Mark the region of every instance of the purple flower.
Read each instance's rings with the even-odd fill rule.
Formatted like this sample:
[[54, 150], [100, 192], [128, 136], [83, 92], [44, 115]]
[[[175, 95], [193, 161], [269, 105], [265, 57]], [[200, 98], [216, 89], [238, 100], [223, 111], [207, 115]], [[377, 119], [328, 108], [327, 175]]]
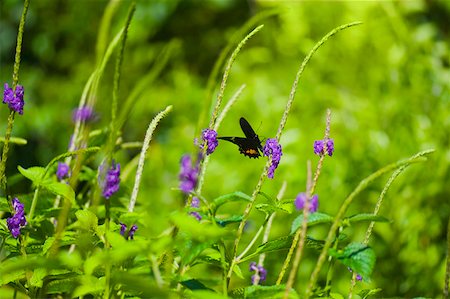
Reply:
[[314, 153], [317, 155], [322, 156], [326, 154], [327, 154], [330, 156], [332, 156], [334, 151], [334, 140], [329, 138], [326, 139], [314, 141], [314, 146], [313, 144], [314, 149]]
[[[193, 197], [192, 200], [191, 204], [191, 208], [199, 208], [200, 206], [200, 201], [198, 197]], [[197, 219], [199, 222], [202, 218], [202, 217], [198, 212], [194, 211], [188, 213]]]
[[217, 134], [217, 132], [211, 129], [204, 129], [202, 132], [202, 139], [205, 143], [206, 140], [207, 147], [206, 154], [208, 155], [212, 154], [218, 145]]
[[120, 234], [123, 236], [128, 240], [129, 239], [133, 240], [134, 239], [134, 235], [138, 227], [137, 225], [133, 225], [128, 232], [129, 233], [125, 236], [127, 228], [126, 224], [122, 223], [119, 224], [121, 225]]
[[[115, 193], [119, 190], [120, 180], [120, 165], [118, 162], [117, 165], [113, 159], [111, 166], [106, 173], [104, 180], [100, 178], [100, 182], [102, 190], [102, 195], [107, 199], [108, 199]], [[100, 167], [100, 175], [101, 175], [104, 165], [103, 167], [103, 163]]]
[[23, 113], [24, 100], [23, 98], [24, 94], [24, 90], [23, 86], [19, 85], [16, 86], [14, 91], [13, 89], [9, 87], [8, 83], [5, 83], [4, 86], [3, 98], [3, 102], [4, 104], [8, 104], [8, 107], [12, 110], [19, 113], [21, 116]]
[[24, 227], [27, 223], [26, 219], [24, 215], [24, 205], [16, 198], [15, 197], [12, 201], [13, 209], [14, 207], [15, 212], [13, 216], [7, 219], [7, 225], [9, 230], [10, 230], [13, 237], [17, 239], [20, 234], [20, 231], [22, 227]]
[[134, 239], [134, 235], [136, 231], [138, 228], [138, 226], [137, 225], [133, 225], [130, 229], [128, 235], [131, 240], [133, 240]]
[[68, 165], [65, 163], [59, 162], [58, 165], [56, 173], [56, 175], [59, 181], [63, 180], [65, 178], [69, 177], [69, 173], [70, 169]]
[[88, 106], [82, 106], [84, 107], [74, 109], [72, 114], [72, 118], [73, 122], [78, 122], [76, 121], [85, 122], [91, 121], [95, 119], [95, 114], [92, 108]]
[[193, 166], [192, 163], [191, 157], [188, 155], [184, 155], [181, 159], [181, 169], [179, 174], [180, 184], [180, 188], [183, 192], [187, 194], [193, 191], [197, 184], [198, 174], [199, 170], [199, 166], [197, 165]]
[[[251, 276], [251, 281], [253, 285], [255, 285], [266, 280], [267, 275], [267, 271], [263, 266], [255, 264], [257, 263], [255, 262], [251, 262], [249, 266], [249, 271], [253, 271], [257, 272], [255, 274]], [[257, 277], [259, 277], [259, 280], [257, 280]]]
[[282, 148], [280, 144], [278, 142], [276, 138], [269, 138], [264, 146], [263, 151], [264, 156], [267, 156], [271, 158], [271, 163], [268, 170], [268, 178], [273, 178], [275, 169], [278, 167], [282, 154]]
[[[306, 194], [302, 192], [303, 193], [299, 193], [296, 198], [294, 203], [296, 207], [298, 210], [302, 210], [304, 208], [307, 198]], [[310, 204], [309, 211], [312, 213], [316, 212], [318, 209], [318, 195], [314, 195], [311, 199]]]
[[127, 228], [126, 224], [122, 223], [120, 223], [121, 226], [120, 233], [123, 237], [124, 236]]

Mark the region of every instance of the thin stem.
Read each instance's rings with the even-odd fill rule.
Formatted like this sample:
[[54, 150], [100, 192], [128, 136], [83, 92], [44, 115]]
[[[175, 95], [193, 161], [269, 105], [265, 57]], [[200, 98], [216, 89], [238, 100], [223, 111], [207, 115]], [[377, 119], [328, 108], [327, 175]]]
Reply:
[[11, 110], [8, 119], [8, 123], [7, 128], [5, 133], [5, 137], [3, 147], [2, 158], [0, 162], [0, 187], [5, 193], [6, 194], [7, 185], [7, 181], [5, 172], [6, 168], [6, 164], [9, 150], [9, 143], [11, 136], [14, 121], [15, 111]]
[[151, 139], [156, 128], [161, 119], [167, 115], [171, 111], [173, 106], [169, 106], [164, 110], [162, 111], [152, 120], [147, 129], [140, 155], [137, 169], [136, 173], [134, 186], [133, 189], [128, 208], [128, 211], [131, 212], [133, 211], [136, 202], [141, 180], [146, 157], [150, 144]]
[[239, 263], [240, 261], [246, 254], [251, 248], [259, 237], [263, 230], [269, 218], [270, 217], [266, 217], [263, 225], [261, 225], [257, 232], [252, 239], [245, 249], [242, 252], [236, 259], [236, 263]]
[[25, 0], [21, 18], [19, 25], [19, 29], [17, 38], [16, 49], [14, 66], [13, 73], [13, 90], [14, 90], [19, 80], [19, 72], [21, 56], [22, 43], [24, 30], [26, 16], [28, 11], [29, 4], [30, 0]]

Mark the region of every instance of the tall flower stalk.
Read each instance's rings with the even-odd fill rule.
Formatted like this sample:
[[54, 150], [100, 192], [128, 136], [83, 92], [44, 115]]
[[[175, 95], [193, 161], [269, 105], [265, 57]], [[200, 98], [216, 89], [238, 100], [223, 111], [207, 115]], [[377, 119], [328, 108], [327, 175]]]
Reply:
[[[19, 25], [19, 28], [17, 38], [15, 57], [13, 72], [12, 90], [16, 90], [19, 80], [19, 72], [20, 66], [22, 45], [24, 30], [25, 22], [29, 6], [30, 0], [25, 0], [23, 9]], [[15, 114], [16, 110], [11, 110], [8, 118], [8, 122], [5, 134], [5, 138], [4, 142], [2, 155], [0, 163], [0, 189], [6, 193], [7, 183], [5, 172], [9, 149], [9, 144], [12, 132]]]

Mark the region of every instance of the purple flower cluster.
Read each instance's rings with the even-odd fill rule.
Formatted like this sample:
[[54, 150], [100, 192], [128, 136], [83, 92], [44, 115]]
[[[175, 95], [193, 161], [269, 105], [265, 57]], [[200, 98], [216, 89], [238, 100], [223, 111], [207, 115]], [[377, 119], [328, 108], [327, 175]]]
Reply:
[[208, 155], [212, 154], [218, 145], [217, 134], [217, 132], [211, 129], [204, 129], [202, 132], [202, 139], [205, 143], [205, 140], [207, 145], [206, 154]]
[[95, 114], [92, 108], [88, 106], [82, 106], [84, 107], [74, 109], [73, 113], [72, 114], [72, 118], [73, 122], [77, 122], [78, 121], [83, 122], [87, 122], [95, 119]]
[[123, 223], [119, 223], [121, 224], [120, 234], [125, 237], [126, 237], [127, 241], [129, 239], [133, 240], [134, 239], [134, 235], [139, 226], [136, 225], [132, 225], [132, 226], [128, 232], [129, 233], [125, 236], [127, 228], [127, 225]]
[[19, 113], [21, 116], [23, 113], [24, 100], [23, 98], [24, 94], [24, 90], [23, 86], [19, 85], [16, 86], [14, 91], [13, 89], [9, 87], [8, 83], [5, 83], [4, 86], [3, 98], [3, 102], [4, 104], [8, 104], [8, 107], [12, 110]]
[[[255, 274], [251, 276], [251, 281], [253, 285], [257, 284], [266, 280], [267, 272], [267, 271], [263, 266], [255, 264], [257, 263], [255, 262], [251, 262], [249, 266], [249, 271], [253, 271], [257, 272]], [[257, 280], [257, 276], [259, 276], [259, 280]]]
[[317, 155], [322, 156], [326, 154], [327, 154], [330, 156], [332, 156], [334, 151], [334, 143], [333, 139], [327, 138], [326, 139], [314, 141], [314, 153]]
[[[198, 197], [194, 197], [192, 198], [191, 207], [194, 208], [199, 208], [200, 206], [200, 201]], [[194, 211], [190, 212], [190, 216], [191, 215], [197, 219], [199, 222], [202, 218], [202, 217], [198, 212]]]
[[14, 207], [15, 212], [13, 216], [7, 219], [7, 225], [9, 230], [10, 230], [13, 237], [17, 239], [20, 234], [20, 231], [22, 227], [24, 227], [27, 223], [24, 213], [24, 205], [17, 199], [19, 198], [14, 198], [12, 201], [13, 209]]
[[[302, 210], [304, 207], [306, 203], [307, 198], [306, 194], [302, 192], [298, 194], [294, 202], [295, 205], [298, 210]], [[316, 212], [318, 209], [318, 195], [314, 195], [311, 199], [310, 204], [309, 211], [312, 213]]]
[[118, 162], [116, 165], [115, 161], [112, 161], [112, 165], [111, 166], [106, 173], [104, 180], [101, 183], [102, 189], [102, 193], [105, 198], [108, 199], [115, 193], [119, 190], [120, 180], [120, 165]]
[[192, 165], [192, 161], [190, 156], [187, 154], [181, 158], [181, 169], [179, 174], [180, 184], [180, 188], [184, 193], [188, 194], [193, 191], [197, 184], [199, 169], [199, 165]]
[[263, 151], [264, 156], [272, 157], [271, 158], [271, 163], [268, 170], [268, 178], [273, 178], [274, 176], [274, 172], [278, 166], [282, 155], [282, 148], [280, 144], [278, 142], [276, 138], [268, 138], [264, 146]]
[[65, 163], [59, 162], [58, 165], [56, 173], [56, 175], [59, 181], [63, 180], [64, 179], [69, 177], [69, 173], [70, 169], [68, 165]]

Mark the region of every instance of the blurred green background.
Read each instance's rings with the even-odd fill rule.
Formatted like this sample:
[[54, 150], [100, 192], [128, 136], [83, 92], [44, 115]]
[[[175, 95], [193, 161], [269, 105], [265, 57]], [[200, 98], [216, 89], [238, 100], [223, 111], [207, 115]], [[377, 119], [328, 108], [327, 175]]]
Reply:
[[[285, 180], [287, 184], [285, 198], [293, 198], [305, 189], [306, 161], [318, 162], [312, 151], [312, 141], [323, 138], [326, 108], [332, 109], [331, 137], [335, 139], [335, 155], [325, 161], [317, 189], [320, 200], [320, 211], [334, 215], [344, 199], [362, 179], [383, 166], [425, 149], [436, 148], [428, 162], [412, 166], [398, 178], [388, 193], [381, 211], [392, 223], [376, 225], [371, 243], [377, 254], [377, 261], [371, 284], [360, 283], [359, 288], [378, 287], [383, 289], [380, 297], [437, 297], [442, 293], [446, 252], [445, 236], [450, 209], [450, 132], [450, 64], [449, 57], [450, 1], [369, 2], [200, 0], [194, 1], [138, 1], [125, 52], [120, 94], [120, 99], [125, 99], [140, 79], [151, 71], [161, 52], [171, 42], [170, 60], [153, 84], [149, 85], [137, 102], [123, 132], [124, 141], [141, 141], [153, 116], [169, 104], [174, 106], [173, 112], [160, 123], [151, 146], [138, 201], [139, 209], [148, 211], [151, 216], [146, 228], [154, 236], [166, 228], [168, 214], [183, 205], [183, 198], [178, 189], [179, 158], [185, 153], [194, 153], [193, 139], [208, 122], [207, 118], [197, 127], [202, 110], [209, 110], [211, 98], [207, 98], [207, 79], [220, 53], [249, 19], [259, 13], [273, 12], [256, 23], [266, 25], [242, 50], [231, 72], [225, 95], [227, 101], [242, 84], [247, 84], [243, 94], [224, 120], [218, 135], [241, 136], [238, 117], [245, 116], [262, 138], [274, 137], [297, 70], [302, 60], [316, 42], [331, 29], [345, 23], [361, 21], [365, 24], [342, 31], [331, 39], [315, 54], [301, 79], [294, 104], [281, 140], [284, 154], [274, 180], [267, 180], [262, 191], [274, 197]], [[7, 170], [9, 177], [17, 173], [16, 164], [25, 167], [47, 164], [55, 155], [66, 151], [73, 128], [71, 113], [78, 104], [84, 85], [96, 64], [96, 40], [106, 1], [32, 0], [25, 29], [20, 77], [20, 83], [25, 86], [25, 113], [16, 119], [13, 135], [28, 139], [28, 145], [12, 147]], [[222, 141], [217, 151], [212, 155], [206, 178], [203, 195], [209, 199], [238, 190], [250, 194], [255, 187], [265, 159], [251, 160], [239, 154], [236, 146]], [[0, 82], [11, 82], [17, 30], [22, 7], [21, 0], [1, 0], [0, 8]], [[112, 95], [113, 63], [102, 81], [96, 107], [100, 120], [94, 128], [107, 126]], [[386, 176], [359, 196], [348, 213], [371, 212], [379, 194], [388, 177]], [[309, 250], [300, 268], [297, 288], [305, 286], [318, 253]], [[268, 284], [274, 284], [285, 253], [267, 256]], [[272, 237], [287, 234], [296, 215], [278, 215]], [[334, 282], [334, 290], [347, 293], [350, 276], [345, 267], [339, 265]], [[122, 24], [130, 2], [122, 0], [113, 19], [112, 36]], [[355, 241], [363, 241], [365, 226], [358, 225], [345, 232]], [[28, 194], [31, 189], [25, 180], [20, 180], [11, 186], [15, 193]], [[133, 150], [120, 152], [117, 158], [123, 165], [139, 152]], [[255, 210], [248, 231], [250, 235], [257, 227], [262, 215]], [[0, 132], [5, 132], [8, 109], [0, 108]], [[315, 238], [325, 238], [326, 227], [310, 231]], [[131, 177], [123, 184], [126, 196], [134, 181]], [[242, 205], [235, 205], [234, 214], [244, 210]], [[209, 273], [199, 273], [208, 279]]]

